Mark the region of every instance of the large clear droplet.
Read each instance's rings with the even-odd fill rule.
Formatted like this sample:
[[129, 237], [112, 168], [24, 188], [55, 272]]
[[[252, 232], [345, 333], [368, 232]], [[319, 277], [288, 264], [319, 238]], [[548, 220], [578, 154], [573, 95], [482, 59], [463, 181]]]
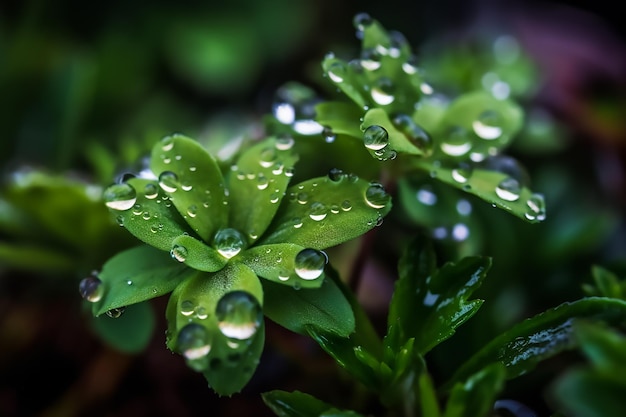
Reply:
[[372, 48], [363, 49], [361, 54], [360, 63], [363, 68], [369, 71], [375, 71], [381, 67], [381, 58], [380, 54], [376, 49]]
[[158, 195], [158, 186], [154, 183], [148, 183], [144, 188], [144, 196], [148, 199], [155, 199]]
[[102, 298], [104, 291], [103, 285], [101, 280], [94, 276], [90, 276], [81, 280], [79, 284], [79, 291], [81, 296], [86, 300], [93, 303], [98, 302]]
[[295, 273], [301, 278], [305, 280], [313, 280], [321, 276], [328, 261], [327, 255], [322, 251], [310, 248], [305, 248], [296, 255], [294, 262]]
[[244, 340], [250, 339], [256, 332], [262, 322], [262, 309], [257, 299], [248, 292], [238, 290], [227, 293], [221, 297], [216, 306], [216, 317], [218, 322], [218, 326], [223, 335], [231, 339]]
[[316, 221], [320, 221], [327, 217], [328, 210], [327, 208], [323, 203], [319, 202], [313, 202], [309, 210], [309, 216], [312, 220]]
[[381, 184], [377, 183], [371, 183], [367, 189], [365, 193], [365, 200], [368, 205], [373, 208], [378, 209], [382, 208], [386, 206], [390, 200], [390, 196], [386, 192]]
[[188, 255], [188, 251], [186, 247], [183, 246], [178, 244], [174, 244], [170, 252], [171, 257], [181, 263], [186, 261]]
[[177, 191], [179, 184], [177, 175], [173, 172], [169, 171], [165, 171], [160, 174], [158, 179], [159, 181], [159, 185], [164, 191], [173, 193]]
[[476, 135], [485, 140], [494, 140], [500, 137], [503, 133], [501, 116], [496, 111], [485, 111], [479, 115], [478, 119], [473, 121], [472, 126]]
[[497, 196], [504, 200], [509, 201], [515, 201], [520, 198], [521, 188], [520, 184], [515, 178], [507, 177], [499, 183], [495, 190]]
[[162, 149], [164, 152], [168, 152], [172, 150], [174, 146], [174, 142], [173, 139], [175, 139], [171, 136], [166, 136], [168, 137], [164, 137], [161, 141], [161, 145]]
[[446, 154], [450, 156], [461, 156], [466, 154], [472, 147], [471, 140], [467, 130], [461, 127], [457, 126], [449, 129], [446, 135], [442, 139], [440, 146], [441, 150]]
[[371, 94], [372, 98], [377, 104], [382, 105], [389, 105], [395, 100], [395, 96], [393, 94], [393, 84], [389, 78], [385, 77], [381, 77], [376, 81], [375, 85], [371, 90]]
[[104, 192], [103, 196], [106, 206], [112, 209], [122, 211], [128, 210], [135, 205], [137, 198], [136, 190], [128, 183], [122, 183], [120, 184], [114, 184], [108, 187]]
[[346, 176], [342, 170], [337, 168], [333, 168], [329, 170], [328, 177], [331, 181], [335, 182], [339, 182], [340, 181]]
[[231, 228], [225, 228], [220, 230], [216, 233], [213, 241], [213, 245], [215, 248], [224, 258], [229, 259], [237, 255], [245, 246], [246, 242], [245, 238], [238, 230]]
[[280, 150], [281, 151], [290, 150], [294, 145], [295, 143], [294, 138], [288, 135], [284, 135], [277, 138], [275, 144], [276, 149]]
[[341, 61], [336, 61], [329, 65], [327, 72], [328, 76], [333, 82], [338, 84], [343, 82], [345, 78], [346, 74], [346, 67]]
[[528, 200], [526, 204], [527, 206], [527, 210], [524, 216], [529, 220], [536, 220], [541, 221], [545, 220], [546, 216], [545, 202], [543, 195], [539, 194], [533, 194]]
[[373, 151], [381, 150], [387, 146], [389, 142], [388, 133], [386, 129], [379, 125], [371, 125], [365, 129], [363, 136], [364, 143], [365, 147]]
[[454, 181], [460, 184], [464, 184], [468, 182], [472, 174], [472, 168], [469, 164], [463, 163], [451, 171], [451, 175]]
[[196, 361], [207, 356], [211, 349], [210, 340], [210, 335], [206, 328], [199, 324], [195, 323], [189, 323], [181, 329], [178, 335], [177, 343], [178, 349], [183, 356], [189, 361]]

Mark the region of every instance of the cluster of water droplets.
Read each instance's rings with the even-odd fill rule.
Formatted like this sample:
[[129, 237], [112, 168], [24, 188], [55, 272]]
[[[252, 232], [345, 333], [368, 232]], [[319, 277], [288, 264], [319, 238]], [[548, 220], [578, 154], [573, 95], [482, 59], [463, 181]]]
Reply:
[[272, 114], [278, 122], [284, 125], [289, 125], [293, 130], [299, 134], [308, 136], [320, 134], [325, 128], [315, 120], [315, 105], [320, 101], [313, 92], [303, 86], [291, 83], [283, 86], [277, 90], [275, 101], [272, 107]]
[[467, 128], [459, 125], [450, 125], [441, 136], [439, 143], [439, 148], [444, 155], [451, 157], [457, 157], [468, 158], [474, 162], [481, 162], [486, 158], [497, 154], [498, 150], [509, 138], [505, 136], [503, 116], [498, 111], [492, 110], [485, 110], [479, 114], [471, 124], [471, 128]]

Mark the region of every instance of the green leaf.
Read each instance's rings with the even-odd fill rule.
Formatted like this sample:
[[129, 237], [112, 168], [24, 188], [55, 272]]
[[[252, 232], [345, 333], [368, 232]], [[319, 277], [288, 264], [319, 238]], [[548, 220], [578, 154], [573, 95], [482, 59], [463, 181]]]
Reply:
[[92, 317], [92, 323], [93, 329], [101, 339], [114, 348], [125, 353], [138, 353], [143, 351], [149, 344], [153, 335], [156, 324], [154, 311], [149, 303], [137, 303], [126, 308], [121, 316], [117, 318], [111, 318], [106, 316]]
[[[16, 243], [12, 244], [7, 244], [1, 241], [0, 246], [0, 264], [3, 267], [17, 268], [27, 271], [33, 271], [47, 273], [70, 273], [76, 270], [76, 265], [75, 258], [63, 252], [56, 249], [36, 246], [31, 244]], [[33, 262], [34, 258], [38, 262]]]
[[222, 175], [216, 160], [198, 142], [181, 135], [174, 135], [165, 138], [153, 147], [151, 158], [151, 169], [160, 179], [159, 183], [181, 215], [196, 233], [205, 241], [210, 242], [215, 232], [226, 225], [227, 219], [226, 192]]
[[466, 257], [455, 263], [449, 262], [437, 270], [434, 252], [430, 243], [416, 239], [408, 245], [399, 263], [400, 279], [397, 281], [390, 307], [388, 322], [389, 330], [386, 342], [394, 350], [411, 338], [415, 338], [415, 347], [417, 352], [424, 354], [443, 341], [452, 336], [457, 328], [476, 313], [482, 304], [482, 300], [467, 300], [480, 285], [491, 265], [491, 259], [484, 257]]
[[588, 295], [609, 297], [611, 298], [626, 299], [626, 281], [621, 281], [616, 274], [598, 265], [594, 265], [592, 268], [592, 274], [595, 285], [596, 286], [586, 285], [582, 287]]
[[580, 318], [601, 320], [605, 322], [614, 324], [623, 323], [626, 319], [626, 301], [607, 298], [591, 297], [572, 302], [564, 303], [557, 307], [543, 312], [516, 325], [511, 329], [495, 338], [474, 355], [460, 367], [443, 389], [449, 388], [455, 382], [464, 380], [487, 365], [496, 361], [503, 363], [507, 369], [507, 379], [511, 379], [526, 373], [533, 369], [541, 361], [554, 356], [564, 350], [573, 348], [577, 341], [572, 337], [573, 321]]
[[298, 288], [319, 288], [322, 284], [325, 274], [322, 272], [320, 276], [314, 279], [302, 279], [296, 272], [296, 256], [305, 248], [299, 245], [288, 243], [278, 244], [256, 246], [246, 250], [239, 256], [238, 260], [252, 269], [258, 276], [277, 283]]
[[583, 369], [573, 369], [562, 376], [557, 380], [551, 390], [551, 395], [563, 410], [569, 415], [592, 417], [622, 417], [624, 413], [624, 398], [626, 398], [626, 383], [596, 371]]
[[614, 374], [616, 378], [621, 380], [626, 384], [626, 337], [616, 331], [605, 328], [599, 323], [579, 321], [574, 326], [575, 337], [585, 355], [589, 358], [594, 368], [604, 372]]
[[229, 180], [229, 187], [230, 225], [248, 236], [250, 245], [260, 236], [264, 233], [278, 209], [286, 189], [291, 178], [289, 173], [293, 172], [293, 167], [297, 160], [297, 155], [293, 153], [294, 140], [290, 137], [283, 137], [279, 138], [267, 138], [244, 151], [232, 168]]
[[[371, 155], [380, 159], [388, 159], [384, 156], [393, 152], [421, 156], [426, 153], [426, 148], [429, 144], [430, 138], [424, 139], [427, 135], [424, 131], [421, 135], [408, 136], [399, 129], [390, 119], [386, 111], [379, 108], [368, 110], [364, 116], [361, 128], [367, 134], [367, 128], [371, 126], [380, 126], [385, 129], [388, 137], [388, 144], [381, 151], [383, 152], [379, 157], [376, 150], [368, 149]], [[408, 123], [414, 123], [410, 118], [405, 120]], [[421, 139], [423, 143], [417, 141]]]
[[345, 411], [339, 410], [328, 404], [308, 394], [296, 391], [290, 393], [283, 391], [275, 390], [261, 394], [264, 402], [277, 416], [282, 417], [359, 417], [361, 415], [353, 411]]
[[425, 171], [430, 172], [432, 176], [445, 183], [474, 195], [530, 223], [536, 223], [544, 220], [546, 216], [545, 205], [543, 196], [522, 185], [518, 180], [505, 173], [485, 169], [475, 168], [469, 163], [462, 163], [454, 165], [427, 160], [418, 161], [416, 166]]
[[179, 264], [161, 251], [149, 246], [140, 246], [126, 250], [115, 255], [106, 262], [98, 276], [102, 283], [103, 291], [102, 299], [93, 304], [93, 313], [97, 316], [111, 309], [123, 307], [163, 295], [169, 293], [180, 283], [188, 277], [197, 272]]
[[325, 126], [330, 126], [334, 134], [343, 135], [347, 135], [362, 140], [363, 133], [360, 128], [361, 123], [360, 118], [362, 117], [363, 111], [357, 106], [352, 103], [347, 102], [325, 101], [316, 105], [315, 110], [316, 115], [315, 120], [319, 123]]
[[220, 395], [229, 395], [240, 391], [251, 378], [258, 363], [264, 344], [264, 331], [262, 310], [263, 298], [263, 290], [257, 277], [252, 270], [239, 262], [229, 262], [224, 268], [214, 273], [198, 272], [176, 288], [169, 300], [166, 312], [168, 323], [167, 348], [183, 355], [188, 366], [204, 375], [212, 388]]
[[349, 303], [336, 284], [330, 279], [325, 279], [319, 289], [296, 289], [264, 280], [262, 282], [265, 293], [265, 304], [264, 311], [266, 316], [280, 325], [296, 333], [307, 334], [307, 326], [312, 325], [345, 338], [355, 330], [355, 318]]
[[179, 236], [188, 232], [189, 228], [176, 210], [172, 208], [167, 196], [164, 191], [160, 189], [156, 181], [139, 178], [132, 178], [126, 182], [135, 189], [137, 195], [135, 206], [124, 211], [110, 209], [111, 213], [117, 216], [117, 221], [125, 227], [129, 232], [140, 240], [156, 248], [167, 251], [172, 248], [173, 240]]
[[470, 417], [487, 416], [489, 412], [492, 408], [497, 396], [503, 389], [506, 376], [506, 371], [504, 366], [500, 363], [493, 363], [470, 377], [465, 383], [457, 383], [453, 388], [447, 402], [444, 417]]
[[335, 177], [336, 182], [328, 177], [313, 178], [291, 187], [287, 190], [287, 196], [268, 231], [259, 244], [285, 243], [287, 242], [320, 250], [334, 246], [359, 236], [374, 228], [391, 209], [391, 200], [389, 196], [379, 184], [369, 182], [350, 175], [341, 174]]
[[207, 245], [203, 242], [188, 235], [181, 235], [174, 239], [172, 243], [172, 257], [192, 268], [202, 271], [209, 272], [213, 272], [217, 271], [226, 265], [227, 260], [223, 257], [213, 248]]

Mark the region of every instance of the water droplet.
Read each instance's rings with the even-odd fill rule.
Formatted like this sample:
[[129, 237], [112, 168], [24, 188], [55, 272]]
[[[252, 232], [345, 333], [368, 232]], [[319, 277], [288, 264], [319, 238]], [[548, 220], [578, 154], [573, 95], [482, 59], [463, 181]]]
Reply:
[[261, 324], [263, 315], [261, 307], [256, 298], [247, 292], [238, 290], [227, 293], [221, 297], [216, 306], [216, 315], [218, 322], [218, 326], [223, 335], [231, 339], [246, 340], [250, 338], [254, 335]]
[[155, 199], [158, 195], [158, 187], [156, 184], [152, 183], [147, 183], [144, 189], [144, 194], [145, 198], [150, 199]]
[[192, 185], [187, 183], [183, 183], [182, 185], [181, 183], [181, 189], [184, 191], [188, 191], [192, 190], [193, 186]]
[[333, 168], [329, 170], [328, 177], [331, 181], [336, 182], [338, 182], [342, 180], [345, 176], [345, 175], [341, 169], [335, 168]]
[[124, 225], [124, 217], [122, 215], [118, 215], [116, 218], [116, 221], [119, 226], [123, 227]]
[[279, 202], [281, 197], [281, 195], [280, 191], [276, 191], [270, 195], [270, 203], [274, 204]]
[[173, 137], [171, 136], [165, 136], [161, 141], [161, 145], [162, 149], [164, 152], [168, 152], [172, 150], [174, 146]]
[[289, 280], [290, 276], [290, 274], [288, 270], [284, 268], [281, 268], [279, 271], [278, 275], [278, 279], [283, 282]]
[[294, 218], [292, 222], [293, 223], [293, 227], [297, 229], [302, 227], [303, 223], [301, 219], [299, 218]]
[[313, 202], [309, 210], [309, 216], [312, 220], [316, 221], [320, 221], [326, 218], [328, 212], [327, 208], [323, 203], [319, 202]]
[[101, 280], [94, 276], [90, 276], [81, 280], [79, 284], [79, 292], [82, 298], [88, 301], [93, 303], [97, 302], [102, 298], [104, 291], [103, 285]]
[[295, 170], [295, 168], [293, 167], [289, 167], [284, 170], [284, 175], [289, 178], [294, 176]]
[[272, 111], [275, 118], [281, 123], [286, 125], [290, 125], [295, 121], [295, 117], [296, 113], [294, 106], [285, 102], [281, 102], [283, 103], [278, 103], [274, 104]]
[[187, 210], [187, 215], [192, 218], [196, 217], [197, 213], [197, 206], [195, 205], [190, 205]]
[[531, 196], [526, 203], [528, 209], [524, 216], [529, 220], [536, 220], [541, 221], [545, 220], [546, 216], [545, 203], [543, 195], [535, 193], [531, 195]]
[[481, 138], [487, 140], [493, 140], [498, 138], [502, 135], [503, 131], [501, 126], [502, 122], [500, 114], [494, 111], [485, 111], [479, 115], [478, 119], [473, 121], [472, 126], [475, 133]]
[[335, 61], [329, 65], [327, 72], [328, 76], [333, 82], [338, 84], [343, 82], [346, 75], [346, 68], [344, 64], [340, 61]]
[[330, 207], [330, 212], [333, 214], [338, 214], [340, 211], [340, 209], [338, 205], [334, 204], [333, 203]]
[[117, 318], [121, 317], [121, 316], [125, 311], [126, 307], [122, 306], [123, 307], [114, 308], [109, 310], [105, 313], [108, 317], [116, 319]]
[[177, 191], [178, 187], [178, 179], [177, 175], [173, 172], [169, 171], [163, 171], [159, 176], [159, 185], [164, 191], [173, 193]]
[[296, 255], [294, 262], [295, 273], [301, 278], [305, 280], [312, 280], [316, 279], [322, 275], [325, 266], [328, 262], [328, 258], [325, 252], [310, 248], [305, 248]]
[[336, 138], [336, 134], [332, 131], [332, 128], [328, 126], [324, 126], [324, 128], [322, 132], [322, 136], [323, 136], [326, 143], [332, 143], [334, 142]]
[[418, 71], [417, 60], [415, 56], [411, 56], [407, 61], [402, 64], [402, 70], [408, 75], [413, 75], [417, 73]]
[[341, 209], [346, 212], [351, 210], [352, 209], [352, 205], [350, 201], [348, 200], [344, 200], [341, 204]]
[[121, 183], [119, 184], [114, 184], [108, 187], [104, 192], [103, 196], [106, 206], [112, 209], [122, 211], [128, 210], [135, 205], [137, 198], [136, 190], [128, 183]]
[[315, 135], [322, 133], [324, 126], [314, 120], [305, 119], [307, 120], [298, 120], [293, 123], [293, 130], [300, 134], [308, 136]]
[[196, 306], [196, 308], [194, 310], [195, 315], [197, 319], [203, 320], [207, 318], [208, 317], [208, 313], [206, 308], [202, 306]]
[[257, 183], [256, 185], [258, 190], [264, 190], [268, 188], [269, 182], [268, 178], [264, 175], [261, 173], [259, 173], [257, 177]]
[[353, 19], [353, 23], [355, 28], [359, 31], [363, 31], [373, 23], [373, 20], [370, 15], [364, 12], [363, 12], [356, 14]]
[[426, 95], [430, 95], [434, 93], [433, 87], [424, 82], [420, 84], [420, 89], [422, 93]]
[[445, 136], [440, 144], [441, 151], [450, 156], [461, 156], [466, 154], [471, 149], [472, 145], [471, 140], [469, 136], [469, 132], [465, 129], [459, 126], [456, 126], [451, 128]]
[[[191, 366], [193, 362], [198, 360], [206, 357], [210, 351], [211, 347], [210, 342], [210, 335], [206, 328], [199, 324], [195, 323], [189, 323], [181, 329], [178, 335], [177, 344], [178, 349], [187, 360], [192, 361]], [[196, 364], [200, 366], [202, 364]]]
[[296, 200], [298, 203], [303, 205], [307, 203], [308, 201], [309, 196], [308, 195], [306, 192], [298, 192], [296, 196]]
[[368, 205], [373, 208], [378, 209], [383, 208], [387, 205], [390, 200], [390, 196], [386, 192], [381, 184], [377, 183], [371, 183], [367, 189], [365, 193], [365, 200]]
[[365, 147], [373, 151], [381, 150], [387, 146], [389, 142], [388, 134], [385, 128], [379, 125], [371, 125], [365, 129], [363, 136], [364, 143]]
[[185, 316], [190, 316], [194, 313], [195, 307], [194, 303], [190, 300], [183, 300], [180, 305], [180, 313]]
[[375, 71], [381, 67], [381, 57], [379, 52], [374, 48], [366, 48], [368, 49], [363, 49], [361, 54], [360, 61], [361, 66], [365, 69], [369, 71]]
[[389, 105], [395, 100], [395, 96], [393, 94], [393, 84], [389, 78], [385, 77], [381, 77], [376, 81], [375, 85], [371, 90], [371, 94], [372, 98], [377, 104], [382, 105]]
[[246, 243], [244, 236], [238, 231], [232, 228], [225, 228], [220, 230], [216, 233], [213, 241], [213, 245], [218, 252], [224, 257], [229, 259], [237, 255], [244, 247]]
[[461, 163], [458, 167], [455, 168], [451, 171], [451, 175], [454, 181], [458, 183], [463, 184], [467, 182], [470, 178], [473, 170], [471, 166], [465, 163]]
[[141, 215], [143, 211], [141, 206], [140, 204], [136, 204], [133, 206], [132, 213], [135, 215]]
[[127, 282], [126, 282], [128, 286], [130, 286], [134, 283], [133, 282], [132, 280], [127, 280]]
[[509, 201], [515, 201], [520, 198], [521, 188], [520, 183], [515, 179], [511, 177], [507, 177], [499, 183], [495, 190], [497, 196], [504, 200]]
[[187, 259], [188, 253], [188, 252], [187, 248], [183, 246], [178, 244], [174, 244], [170, 252], [171, 257], [179, 262], [183, 262]]
[[150, 212], [146, 211], [145, 210], [142, 214], [142, 219], [147, 220], [148, 220], [152, 217], [151, 216]]
[[288, 135], [282, 135], [276, 139], [275, 145], [276, 149], [281, 150], [279, 151], [284, 151], [292, 149], [295, 143], [294, 138]]
[[393, 119], [394, 126], [404, 134], [414, 145], [425, 153], [429, 153], [432, 148], [432, 140], [426, 131], [425, 131], [407, 114], [402, 113], [395, 116]]

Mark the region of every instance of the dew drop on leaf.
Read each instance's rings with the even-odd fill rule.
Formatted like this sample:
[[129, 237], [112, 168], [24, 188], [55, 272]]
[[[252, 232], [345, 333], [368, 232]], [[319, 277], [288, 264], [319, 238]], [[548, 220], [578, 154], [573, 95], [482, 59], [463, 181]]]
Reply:
[[511, 177], [507, 177], [498, 184], [495, 190], [497, 196], [504, 200], [509, 201], [515, 201], [520, 198], [521, 188], [519, 181]]
[[451, 171], [451, 175], [454, 181], [460, 184], [465, 184], [470, 178], [472, 174], [472, 168], [469, 164], [463, 163]]
[[103, 285], [101, 280], [94, 276], [90, 276], [81, 280], [79, 284], [79, 291], [82, 298], [88, 301], [93, 303], [97, 302], [102, 298], [104, 291]]
[[382, 105], [388, 105], [395, 101], [395, 97], [393, 94], [393, 84], [389, 78], [385, 77], [381, 77], [376, 81], [375, 85], [371, 90], [371, 94], [372, 98], [377, 104]]
[[344, 200], [341, 204], [341, 209], [345, 212], [349, 211], [352, 209], [352, 205], [350, 201], [348, 200]]
[[276, 149], [283, 151], [289, 150], [293, 147], [295, 142], [293, 138], [294, 137], [292, 137], [288, 135], [284, 135], [277, 138], [275, 144]]
[[321, 276], [328, 261], [328, 258], [325, 252], [310, 248], [305, 248], [296, 255], [294, 262], [295, 273], [301, 278], [305, 280], [313, 280]]
[[542, 221], [546, 219], [545, 202], [543, 196], [540, 194], [534, 194], [526, 201], [527, 209], [525, 216], [528, 220], [535, 220]]
[[378, 51], [374, 48], [370, 48], [366, 49], [363, 49], [361, 54], [360, 63], [363, 68], [369, 71], [373, 71], [378, 70], [381, 66], [381, 57]]
[[501, 125], [500, 115], [494, 111], [485, 111], [479, 115], [478, 119], [473, 121], [472, 126], [476, 135], [485, 140], [493, 140], [499, 138], [503, 132]]
[[221, 297], [217, 304], [215, 313], [220, 331], [227, 337], [231, 339], [246, 340], [250, 338], [254, 335], [261, 324], [263, 315], [261, 307], [255, 297], [244, 291], [237, 290], [227, 293]]
[[206, 357], [210, 351], [211, 347], [210, 342], [210, 336], [206, 328], [196, 323], [189, 323], [182, 328], [179, 333], [177, 343], [178, 349], [187, 360], [192, 361]]
[[158, 188], [156, 184], [152, 183], [148, 183], [144, 188], [144, 196], [148, 199], [155, 199], [158, 195]]
[[389, 142], [388, 131], [387, 133], [386, 129], [379, 125], [371, 125], [365, 129], [363, 136], [364, 143], [365, 147], [373, 151], [381, 150], [387, 146]]
[[472, 147], [470, 136], [468, 131], [464, 128], [459, 126], [455, 126], [448, 130], [447, 134], [444, 136], [440, 146], [441, 150], [446, 154], [450, 156], [461, 156], [466, 154]]
[[128, 210], [135, 205], [137, 198], [136, 190], [128, 183], [121, 183], [119, 184], [114, 184], [108, 187], [104, 192], [103, 196], [106, 206], [112, 209], [122, 211]]
[[159, 185], [164, 191], [169, 192], [176, 192], [178, 188], [179, 184], [178, 183], [178, 179], [177, 175], [173, 172], [169, 171], [165, 171], [160, 174], [158, 179], [159, 181]]
[[180, 313], [185, 316], [189, 316], [193, 314], [195, 307], [194, 303], [190, 300], [183, 300], [180, 305]]
[[322, 137], [323, 136], [326, 143], [332, 143], [334, 142], [336, 138], [336, 134], [333, 132], [332, 128], [328, 126], [324, 126], [322, 133]]
[[368, 205], [373, 208], [378, 209], [383, 208], [390, 200], [390, 196], [386, 192], [381, 184], [373, 182], [375, 183], [371, 183], [365, 192], [365, 200]]
[[328, 76], [334, 83], [338, 84], [343, 82], [345, 78], [346, 72], [346, 68], [343, 63], [339, 61], [335, 61], [329, 65], [327, 72]]
[[183, 246], [178, 244], [174, 244], [170, 252], [171, 257], [181, 263], [186, 261], [188, 255], [188, 251], [186, 247]]
[[215, 248], [224, 258], [229, 259], [237, 255], [245, 247], [246, 241], [243, 235], [238, 230], [231, 228], [225, 228], [220, 230], [216, 233], [213, 241], [213, 245]]
[[171, 136], [166, 136], [168, 137], [164, 137], [161, 141], [161, 145], [162, 149], [164, 152], [168, 152], [172, 150], [174, 146], [173, 137]]
[[122, 307], [114, 308], [109, 310], [105, 313], [108, 317], [113, 318], [117, 318], [121, 317], [123, 313], [124, 313], [126, 308], [123, 305]]
[[331, 181], [336, 182], [337, 182], [343, 179], [345, 175], [341, 169], [335, 168], [333, 168], [329, 170], [328, 177]]
[[323, 203], [319, 202], [313, 202], [310, 207], [309, 212], [309, 216], [312, 220], [316, 221], [320, 221], [327, 217], [328, 210], [327, 208]]

